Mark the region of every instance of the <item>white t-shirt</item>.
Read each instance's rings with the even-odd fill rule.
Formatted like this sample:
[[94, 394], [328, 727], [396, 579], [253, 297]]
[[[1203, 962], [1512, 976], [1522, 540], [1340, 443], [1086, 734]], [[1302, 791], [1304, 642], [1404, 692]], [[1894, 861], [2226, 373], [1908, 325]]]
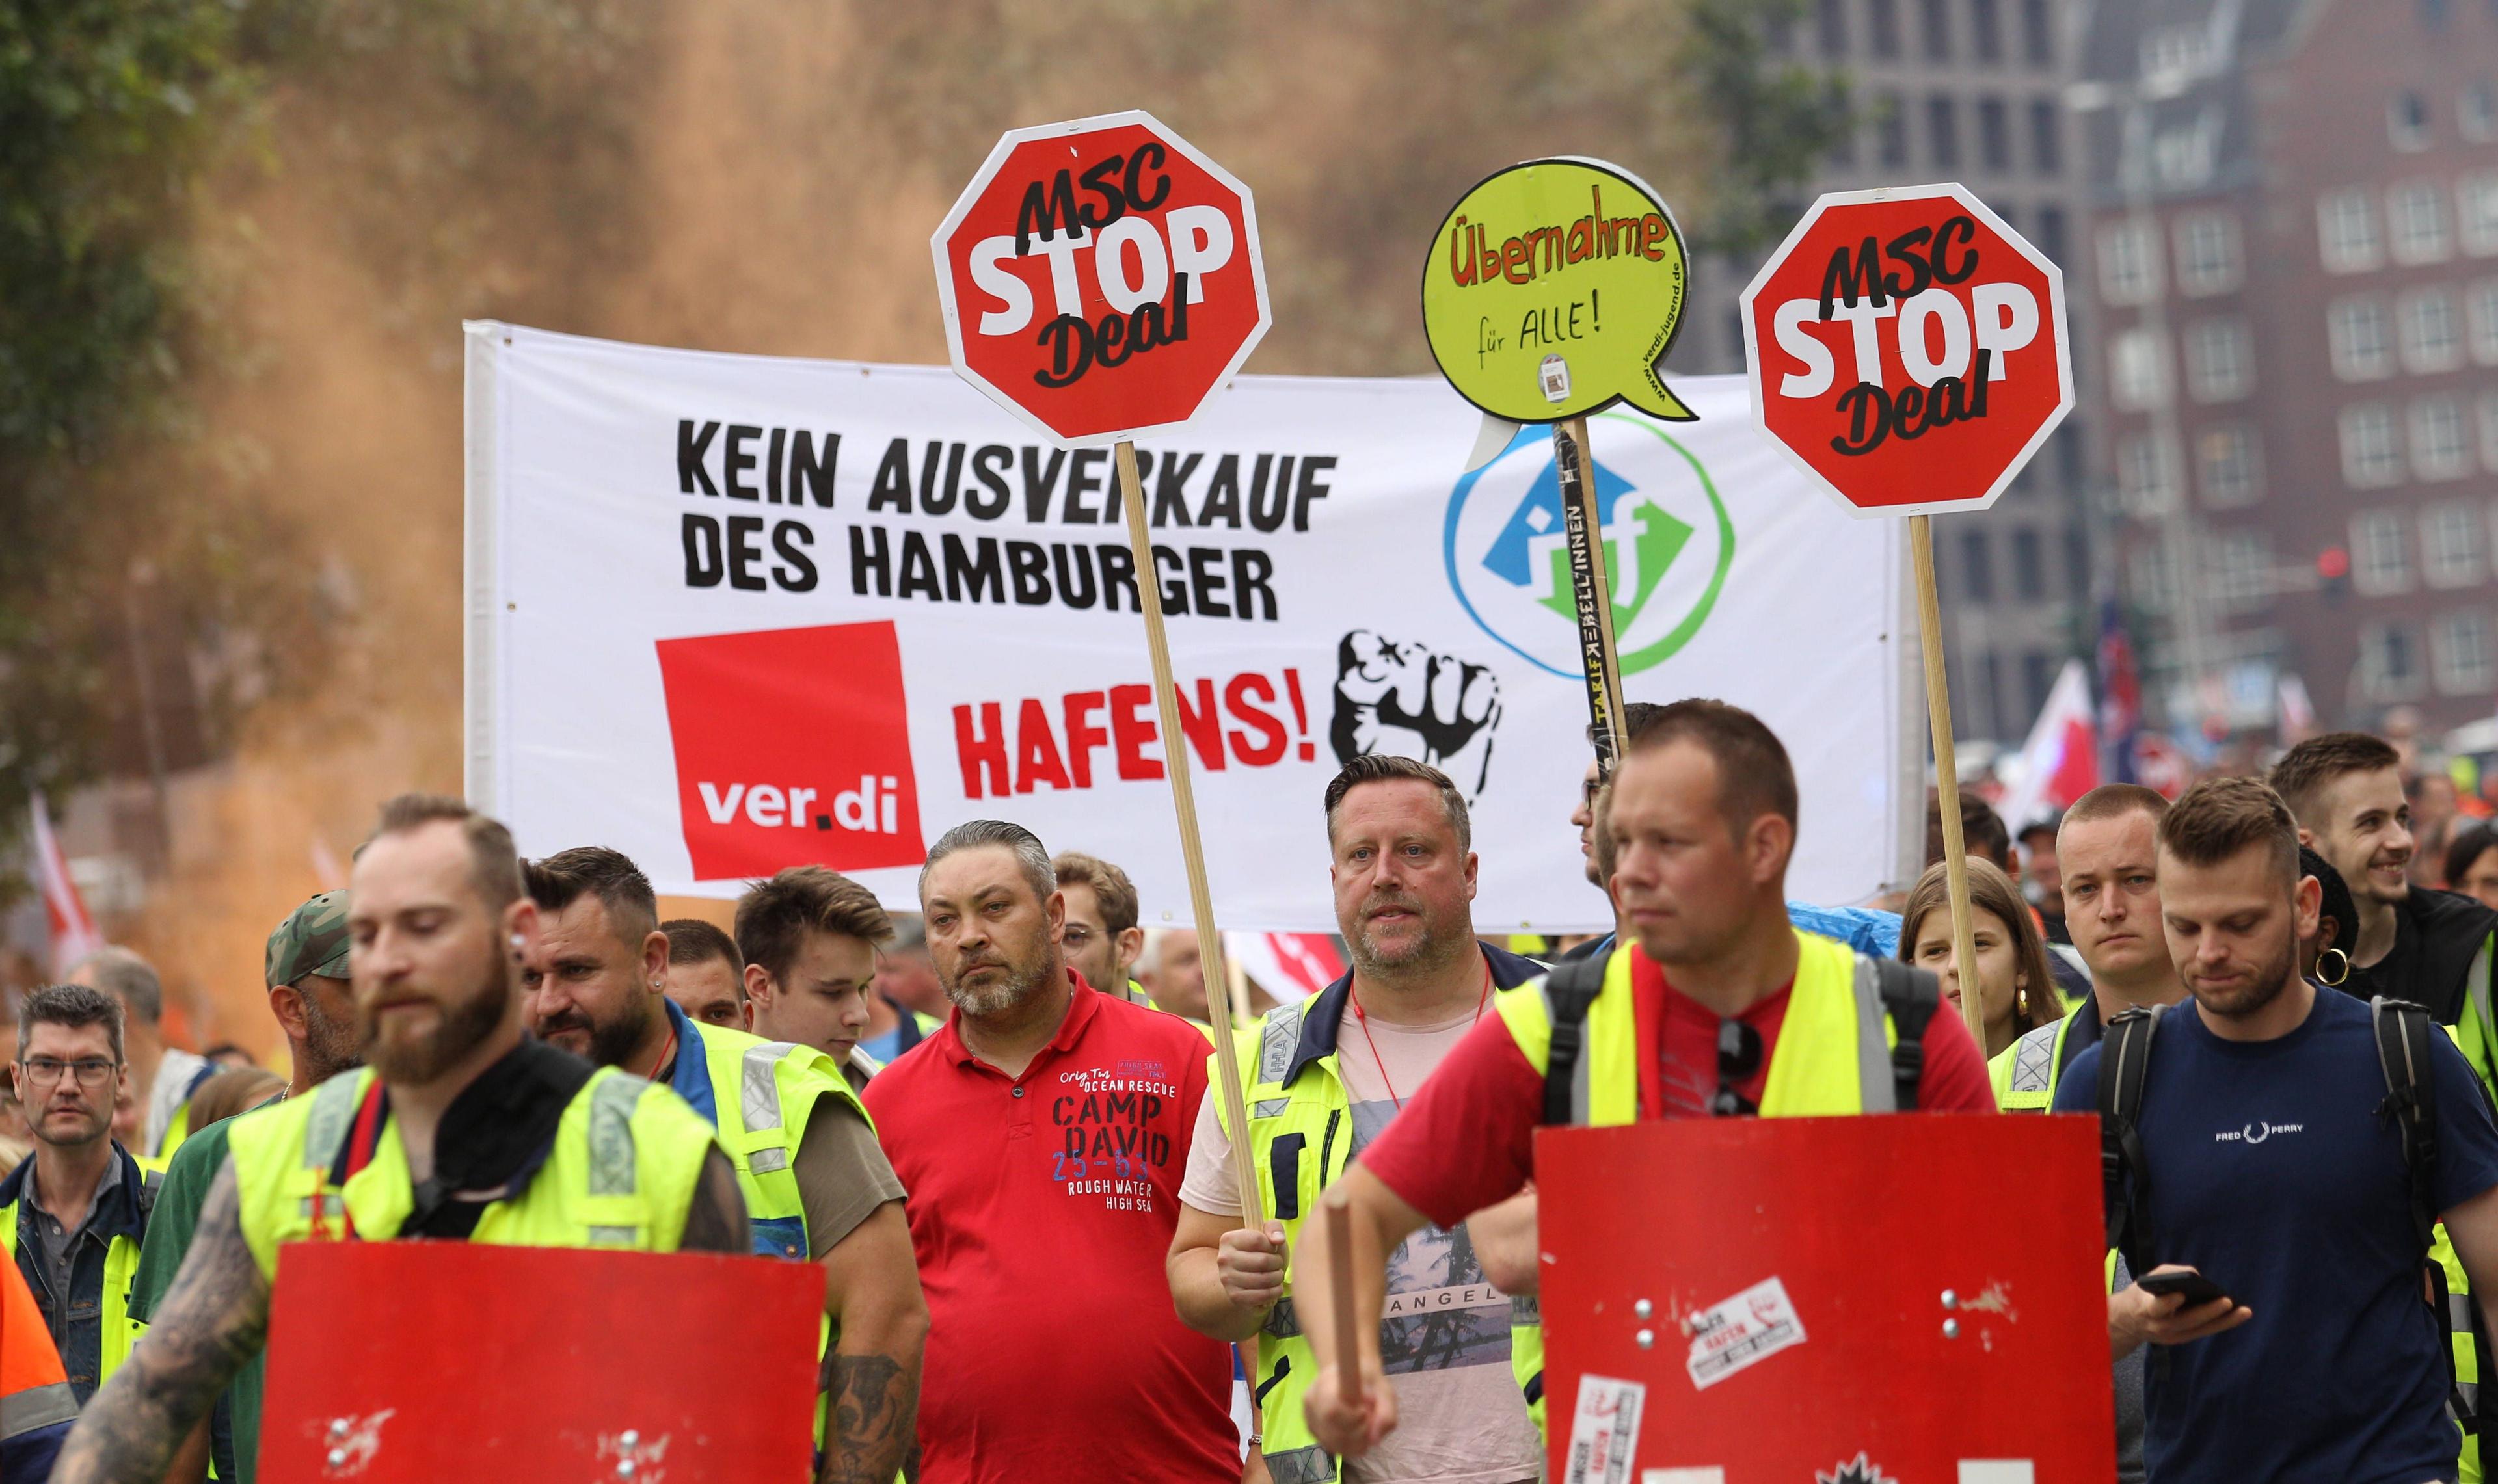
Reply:
[[[1428, 1226], [1401, 1244], [1388, 1265], [1388, 1310], [1380, 1330], [1384, 1368], [1396, 1388], [1400, 1416], [1398, 1428], [1371, 1455], [1351, 1462], [1347, 1478], [1360, 1484], [1513, 1484], [1541, 1477], [1543, 1450], [1511, 1367], [1510, 1301], [1489, 1282], [1461, 1225], [1454, 1231]], [[1435, 1026], [1400, 1026], [1370, 1020], [1366, 1035], [1348, 999], [1337, 1037], [1337, 1060], [1351, 1100], [1354, 1152], [1375, 1138], [1476, 1021], [1477, 1011]], [[1181, 1192], [1183, 1202], [1215, 1215], [1238, 1216], [1239, 1203], [1229, 1170], [1230, 1145], [1215, 1111], [1213, 1083], [1200, 1108]]]

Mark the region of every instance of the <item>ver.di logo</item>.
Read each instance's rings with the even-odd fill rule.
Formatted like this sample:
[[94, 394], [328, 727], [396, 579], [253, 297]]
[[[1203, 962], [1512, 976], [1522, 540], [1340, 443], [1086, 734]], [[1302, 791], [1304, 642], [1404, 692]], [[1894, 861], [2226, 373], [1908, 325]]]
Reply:
[[[1647, 420], [1617, 412], [1589, 419], [1592, 471], [1611, 589], [1620, 670], [1625, 677], [1652, 667], [1680, 651], [1704, 625], [1720, 592], [1737, 549], [1733, 522], [1705, 467], [1682, 444]], [[1470, 616], [1494, 639], [1544, 670], [1571, 679], [1581, 675], [1558, 480], [1548, 427], [1527, 426], [1489, 463], [1460, 479], [1453, 489], [1444, 525], [1444, 560], [1452, 586]]]

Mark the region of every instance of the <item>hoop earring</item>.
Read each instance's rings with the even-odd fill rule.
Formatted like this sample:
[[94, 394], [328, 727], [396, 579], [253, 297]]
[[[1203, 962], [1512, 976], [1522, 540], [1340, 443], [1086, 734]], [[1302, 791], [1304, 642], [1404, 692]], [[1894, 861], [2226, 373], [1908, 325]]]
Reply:
[[[2320, 953], [2317, 965], [2317, 980], [2327, 987], [2338, 988], [2348, 980], [2352, 964], [2348, 954], [2338, 948], [2326, 948]], [[2327, 973], [2328, 964], [2336, 965], [2331, 973]]]

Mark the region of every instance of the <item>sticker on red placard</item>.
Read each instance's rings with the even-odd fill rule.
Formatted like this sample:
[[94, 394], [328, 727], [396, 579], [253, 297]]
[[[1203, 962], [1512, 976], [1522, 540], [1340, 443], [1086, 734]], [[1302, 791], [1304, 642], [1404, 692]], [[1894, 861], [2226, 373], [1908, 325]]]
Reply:
[[1696, 1389], [1705, 1389], [1783, 1350], [1806, 1342], [1807, 1336], [1781, 1279], [1774, 1276], [1724, 1301], [1687, 1316], [1682, 1327], [1690, 1342], [1686, 1368]]
[[1565, 1484], [1629, 1484], [1647, 1386], [1641, 1382], [1587, 1374], [1581, 1376], [1570, 1436]]

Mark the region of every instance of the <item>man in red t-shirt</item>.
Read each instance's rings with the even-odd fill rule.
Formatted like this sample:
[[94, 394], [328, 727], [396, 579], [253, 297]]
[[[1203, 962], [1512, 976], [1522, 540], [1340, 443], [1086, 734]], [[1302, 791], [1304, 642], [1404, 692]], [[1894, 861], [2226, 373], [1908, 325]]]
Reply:
[[[1633, 1037], [1636, 1087], [1599, 1087], [1588, 1101], [1649, 1119], [1773, 1113], [1858, 1112], [1856, 1081], [1841, 1092], [1772, 1076], [1791, 1008], [1819, 1034], [1845, 1034], [1852, 1062], [1865, 1036], [1854, 1017], [1853, 972], [1847, 949], [1792, 928], [1783, 891], [1797, 822], [1795, 778], [1782, 743], [1753, 715], [1718, 701], [1688, 700], [1664, 707], [1638, 731], [1616, 774], [1605, 819], [1616, 856], [1611, 890], [1634, 943], [1616, 950], [1600, 1005], [1589, 1012], [1588, 1067], [1610, 1064], [1595, 1057], [1600, 1009]], [[1394, 1391], [1383, 1383], [1374, 1340], [1384, 1282], [1377, 1257], [1426, 1222], [1450, 1224], [1517, 1194], [1533, 1176], [1531, 1134], [1543, 1119], [1549, 1020], [1541, 979], [1501, 994], [1498, 1016], [1487, 1016], [1446, 1058], [1404, 1110], [1340, 1181], [1361, 1261], [1353, 1274], [1362, 1403], [1347, 1407], [1337, 1390], [1326, 1206], [1307, 1223], [1294, 1255], [1299, 1324], [1321, 1368], [1304, 1400], [1311, 1430], [1331, 1452], [1360, 1457], [1397, 1424]], [[1982, 1058], [1960, 1020], [1944, 1011], [1927, 1022], [1917, 1108], [1992, 1113], [1996, 1108]]]
[[1232, 1484], [1241, 1475], [1239, 1438], [1229, 1413], [1233, 1370], [1230, 1346], [1188, 1330], [1173, 1312], [1163, 1265], [1179, 1215], [1178, 1193], [1208, 1069], [1205, 1040], [1189, 1022], [1098, 993], [1063, 963], [1064, 907], [1048, 853], [1031, 833], [1008, 822], [975, 821], [950, 831], [932, 847], [918, 883], [930, 956], [955, 1016], [870, 1082], [864, 1098], [902, 1183], [930, 1319], [917, 1428], [923, 1484], [1009, 1484], [1096, 1478], [1153, 1484]]

